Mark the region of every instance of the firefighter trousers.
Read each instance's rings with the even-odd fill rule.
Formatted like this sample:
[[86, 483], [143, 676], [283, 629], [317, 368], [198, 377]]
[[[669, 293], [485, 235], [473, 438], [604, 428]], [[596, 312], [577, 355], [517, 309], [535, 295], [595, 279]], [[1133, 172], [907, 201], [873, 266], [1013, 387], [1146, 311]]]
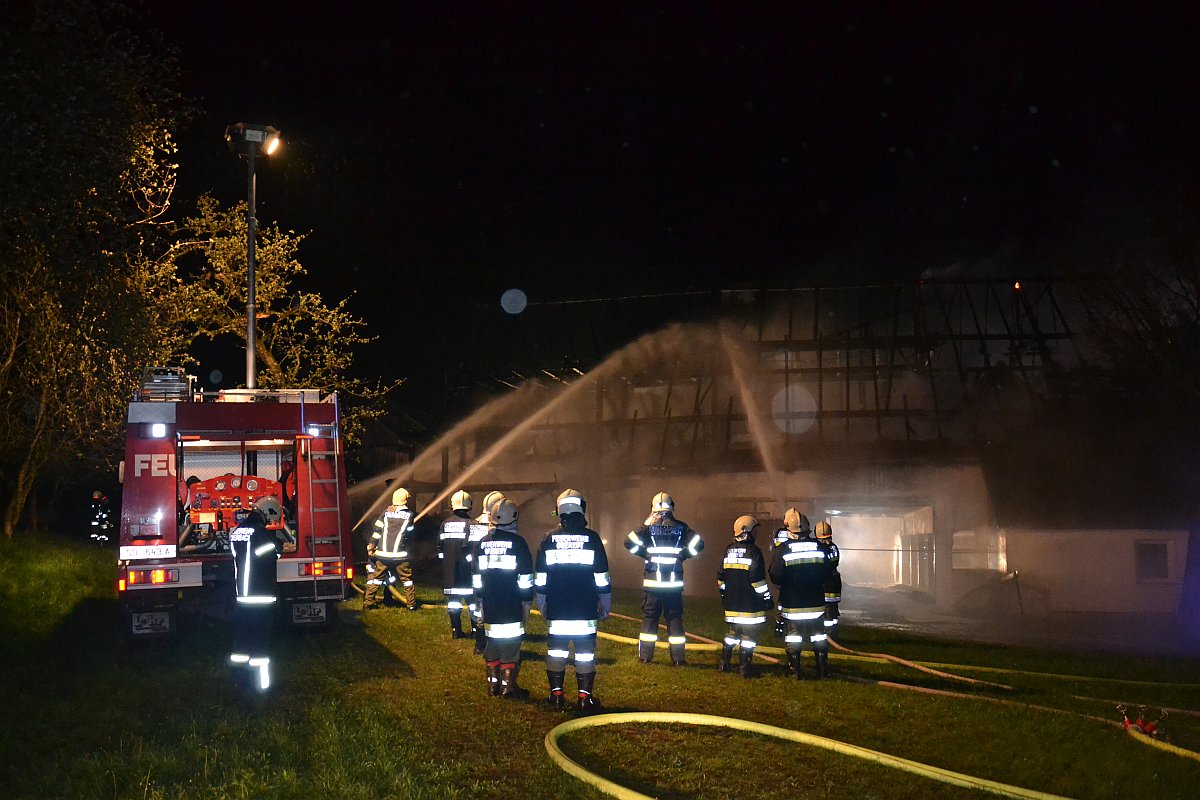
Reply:
[[367, 576], [367, 585], [363, 601], [364, 609], [380, 607], [385, 603], [389, 586], [395, 586], [403, 599], [404, 605], [410, 609], [416, 608], [415, 590], [411, 562], [407, 560], [399, 561], [387, 561], [377, 558], [369, 563], [370, 571]]
[[565, 672], [570, 653], [570, 645], [574, 643], [575, 653], [575, 670], [577, 675], [584, 675], [596, 672], [595, 657], [597, 637], [595, 633], [587, 635], [547, 635], [546, 669], [551, 672]]
[[652, 660], [659, 635], [658, 627], [660, 616], [665, 618], [667, 629], [670, 656], [672, 663], [682, 664], [685, 659], [685, 644], [682, 591], [661, 593], [645, 591], [642, 605], [643, 617], [639, 641], [639, 659], [644, 662]]

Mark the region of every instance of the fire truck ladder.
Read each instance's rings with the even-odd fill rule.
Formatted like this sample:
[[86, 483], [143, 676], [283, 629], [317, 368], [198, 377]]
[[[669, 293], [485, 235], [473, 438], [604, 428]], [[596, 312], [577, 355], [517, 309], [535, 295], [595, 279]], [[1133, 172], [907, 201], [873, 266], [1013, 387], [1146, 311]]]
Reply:
[[[343, 517], [341, 479], [339, 472], [340, 442], [335, 425], [319, 426], [321, 436], [301, 439], [301, 456], [308, 463], [306, 486], [308, 498], [308, 523], [306, 536], [314, 563], [338, 559], [344, 568], [346, 564], [346, 555], [343, 551]], [[315, 568], [312, 575], [314, 600], [344, 599], [344, 583], [340, 580], [330, 580], [334, 575], [320, 575]], [[331, 591], [331, 587], [337, 587], [336, 591]]]

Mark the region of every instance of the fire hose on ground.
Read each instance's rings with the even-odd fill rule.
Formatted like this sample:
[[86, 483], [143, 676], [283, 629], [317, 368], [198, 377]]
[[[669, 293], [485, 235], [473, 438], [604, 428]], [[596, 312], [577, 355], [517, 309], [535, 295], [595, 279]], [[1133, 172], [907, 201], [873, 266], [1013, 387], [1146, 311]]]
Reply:
[[726, 728], [785, 740], [828, 750], [952, 785], [984, 791], [1006, 797], [1042, 800], [1067, 800], [1061, 796], [1027, 789], [952, 771], [807, 733], [740, 719], [710, 715], [670, 712], [624, 712], [576, 718], [557, 726], [547, 733], [544, 742], [550, 758], [561, 768], [576, 778], [611, 796], [626, 800], [652, 800], [649, 796], [630, 789], [592, 772], [565, 754], [559, 744], [561, 737], [580, 729], [604, 725], [648, 723], [653, 724], [676, 724]]

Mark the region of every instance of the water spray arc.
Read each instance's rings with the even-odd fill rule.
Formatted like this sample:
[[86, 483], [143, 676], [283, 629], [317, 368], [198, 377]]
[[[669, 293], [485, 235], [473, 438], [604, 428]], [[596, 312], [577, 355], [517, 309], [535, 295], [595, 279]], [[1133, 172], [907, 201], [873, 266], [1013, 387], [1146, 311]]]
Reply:
[[749, 429], [772, 492], [777, 500], [779, 516], [782, 518], [787, 501], [783, 480], [775, 465], [768, 438], [769, 429], [764, 421], [762, 413], [755, 401], [741, 368], [736, 347], [730, 336], [727, 323], [721, 323], [719, 330], [721, 344], [730, 364], [732, 376], [745, 413]]

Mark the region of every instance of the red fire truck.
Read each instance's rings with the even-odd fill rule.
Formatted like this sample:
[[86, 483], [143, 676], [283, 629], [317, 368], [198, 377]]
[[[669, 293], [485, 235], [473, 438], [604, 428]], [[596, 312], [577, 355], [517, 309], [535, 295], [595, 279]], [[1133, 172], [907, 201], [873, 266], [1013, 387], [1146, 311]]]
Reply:
[[228, 535], [257, 499], [272, 494], [282, 503], [290, 537], [277, 564], [281, 612], [295, 625], [318, 625], [333, 619], [333, 604], [345, 598], [352, 575], [349, 514], [337, 398], [314, 390], [231, 390], [208, 393], [193, 391], [193, 379], [178, 368], [154, 368], [144, 373], [139, 394], [128, 408], [125, 457], [121, 465], [123, 496], [119, 534], [118, 589], [128, 634], [133, 639], [175, 634], [181, 611], [226, 615], [234, 603], [234, 571]]

